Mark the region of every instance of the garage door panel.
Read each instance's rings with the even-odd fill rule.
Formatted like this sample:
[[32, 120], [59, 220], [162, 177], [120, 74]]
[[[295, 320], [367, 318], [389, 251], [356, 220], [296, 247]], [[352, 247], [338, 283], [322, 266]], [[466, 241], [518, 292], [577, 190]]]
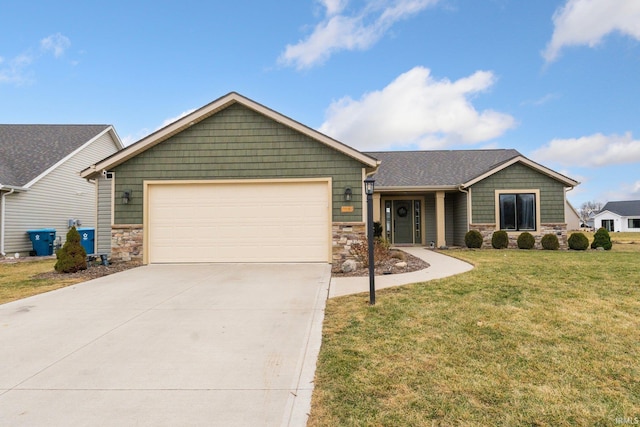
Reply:
[[330, 245], [329, 239], [330, 233], [329, 185], [327, 181], [306, 181], [308, 182], [245, 183], [150, 184], [148, 188], [148, 249], [149, 262], [328, 262]]

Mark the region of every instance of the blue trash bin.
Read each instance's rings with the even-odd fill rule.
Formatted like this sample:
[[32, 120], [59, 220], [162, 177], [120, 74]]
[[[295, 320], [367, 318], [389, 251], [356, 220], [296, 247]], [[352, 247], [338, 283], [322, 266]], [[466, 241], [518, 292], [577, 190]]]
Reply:
[[54, 242], [56, 237], [56, 229], [51, 229], [46, 228], [42, 229], [27, 230], [27, 234], [28, 233], [36, 256], [45, 256], [52, 255], [53, 253]]
[[86, 254], [95, 254], [95, 228], [83, 227], [81, 228], [76, 228], [76, 229], [80, 235], [80, 240], [81, 244], [85, 250]]

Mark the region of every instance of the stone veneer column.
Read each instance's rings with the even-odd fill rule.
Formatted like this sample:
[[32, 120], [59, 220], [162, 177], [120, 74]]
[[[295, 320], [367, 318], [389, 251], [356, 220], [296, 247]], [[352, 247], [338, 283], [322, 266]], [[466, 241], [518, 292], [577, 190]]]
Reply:
[[111, 254], [112, 261], [121, 261], [142, 260], [143, 252], [143, 224], [120, 224], [118, 225], [112, 225], [111, 235], [112, 235], [111, 243], [112, 255]]
[[350, 252], [351, 245], [356, 242], [364, 241], [366, 237], [366, 227], [364, 222], [355, 223], [351, 222], [334, 222], [332, 225], [332, 263], [334, 267], [339, 267], [347, 259], [354, 259]]

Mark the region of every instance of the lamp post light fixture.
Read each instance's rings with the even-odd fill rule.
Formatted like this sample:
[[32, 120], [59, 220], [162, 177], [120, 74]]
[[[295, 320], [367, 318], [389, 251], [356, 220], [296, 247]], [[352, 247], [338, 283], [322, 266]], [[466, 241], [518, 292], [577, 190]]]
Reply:
[[369, 277], [370, 301], [370, 305], [375, 305], [375, 281], [374, 248], [374, 236], [373, 213], [373, 202], [372, 198], [374, 191], [375, 178], [367, 177], [364, 181], [364, 187], [367, 198], [367, 229], [368, 251]]

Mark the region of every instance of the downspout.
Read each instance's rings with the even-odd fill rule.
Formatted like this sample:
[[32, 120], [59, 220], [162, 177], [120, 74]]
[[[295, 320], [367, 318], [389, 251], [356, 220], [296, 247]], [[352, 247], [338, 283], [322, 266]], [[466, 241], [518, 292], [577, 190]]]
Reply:
[[[12, 188], [9, 192], [5, 192], [1, 194], [0, 199], [0, 256], [6, 256], [5, 247], [5, 216], [6, 196], [14, 193], [15, 189]], [[3, 185], [0, 185], [0, 189], [2, 189]]]
[[459, 191], [466, 194], [467, 196], [467, 232], [469, 231], [469, 227], [472, 221], [471, 215], [472, 215], [471, 205], [470, 194], [469, 190], [467, 190], [463, 189], [463, 184], [459, 184], [458, 189]]

